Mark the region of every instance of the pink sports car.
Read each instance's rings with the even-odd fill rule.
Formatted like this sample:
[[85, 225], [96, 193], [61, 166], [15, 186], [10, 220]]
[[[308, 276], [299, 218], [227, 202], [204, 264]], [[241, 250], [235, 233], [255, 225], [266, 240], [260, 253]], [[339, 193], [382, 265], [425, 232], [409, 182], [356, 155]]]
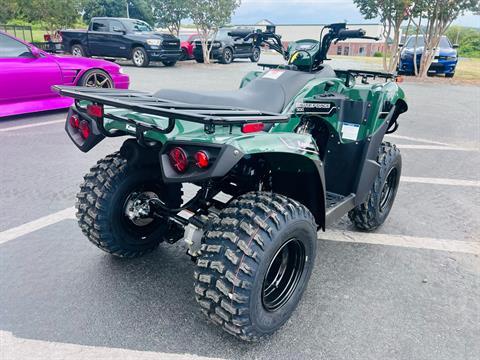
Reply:
[[107, 88], [113, 87], [127, 89], [129, 85], [129, 79], [128, 75], [123, 74], [120, 66], [111, 62], [102, 60], [77, 57], [57, 56], [45, 52], [8, 34], [0, 32], [0, 117], [69, 107], [73, 103], [71, 98], [61, 97], [56, 93], [52, 92], [51, 87], [55, 85], [72, 85]]

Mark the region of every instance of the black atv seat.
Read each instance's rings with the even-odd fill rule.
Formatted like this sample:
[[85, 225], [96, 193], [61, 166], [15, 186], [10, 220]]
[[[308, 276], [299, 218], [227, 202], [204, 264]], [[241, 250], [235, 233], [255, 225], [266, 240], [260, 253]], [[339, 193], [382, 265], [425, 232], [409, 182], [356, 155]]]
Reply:
[[214, 92], [193, 92], [189, 91], [165, 89], [159, 91], [154, 94], [158, 98], [192, 104], [213, 105], [238, 107], [267, 112], [281, 113], [285, 107], [309, 81], [317, 77], [335, 77], [335, 73], [329, 66], [325, 66], [322, 71], [315, 73], [308, 73], [296, 71], [279, 69], [269, 70], [259, 77], [253, 80], [242, 88], [234, 91]]

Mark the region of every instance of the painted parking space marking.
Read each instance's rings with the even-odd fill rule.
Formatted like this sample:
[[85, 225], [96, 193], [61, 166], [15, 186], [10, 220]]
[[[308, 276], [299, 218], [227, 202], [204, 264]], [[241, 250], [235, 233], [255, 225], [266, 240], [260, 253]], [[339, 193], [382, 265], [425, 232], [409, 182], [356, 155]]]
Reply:
[[455, 151], [465, 151], [476, 152], [480, 151], [479, 149], [452, 146], [430, 145], [423, 145], [401, 144], [396, 144], [396, 145], [400, 150], [404, 149], [408, 149], [429, 150], [434, 150]]
[[419, 138], [406, 136], [393, 134], [387, 134], [386, 137], [390, 137], [391, 138], [408, 140], [413, 141], [426, 143], [431, 144], [446, 146], [450, 147], [454, 147], [456, 146], [451, 144], [445, 143], [423, 138]]
[[473, 254], [480, 255], [480, 242], [451, 240], [422, 237], [417, 237], [402, 235], [394, 235], [375, 233], [360, 232], [335, 230], [331, 231], [327, 230], [325, 233], [321, 232], [319, 234], [321, 240], [328, 241], [333, 241], [355, 243], [392, 246], [407, 248], [413, 248], [431, 250], [454, 252]]
[[218, 358], [204, 357], [191, 354], [181, 354], [132, 350], [128, 349], [91, 346], [66, 343], [54, 342], [21, 338], [15, 336], [10, 332], [4, 331], [0, 331], [1, 359], [18, 360], [30, 359], [43, 360], [61, 360], [65, 359], [74, 360], [87, 360], [91, 359], [100, 360], [132, 359], [143, 360], [221, 360]]
[[[75, 207], [71, 207], [43, 217], [13, 228], [0, 232], [0, 245], [9, 241], [25, 235], [61, 221], [69, 219], [75, 219]], [[411, 177], [401, 176], [401, 182], [406, 183], [428, 184], [437, 185], [473, 187], [480, 187], [480, 181], [452, 179], [419, 177]], [[191, 214], [184, 213], [186, 219], [191, 216]]]
[[8, 132], [20, 130], [28, 128], [32, 128], [37, 127], [49, 125], [63, 123], [65, 122], [65, 119], [58, 119], [60, 120], [55, 120], [47, 121], [39, 123], [28, 124], [3, 128], [0, 128], [0, 133], [3, 132]]
[[465, 180], [457, 179], [439, 178], [417, 177], [413, 177], [401, 176], [401, 182], [410, 183], [419, 183], [424, 184], [441, 185], [452, 186], [475, 187], [480, 187], [480, 181], [474, 180]]
[[2, 232], [0, 232], [0, 245], [5, 243], [9, 241], [36, 231], [48, 226], [52, 225], [64, 220], [71, 219], [75, 219], [75, 210], [74, 206], [69, 208], [65, 209], [21, 225]]
[[[465, 253], [476, 254], [480, 254], [480, 242], [463, 241], [410, 236], [402, 235], [396, 235], [335, 230], [330, 230], [324, 233], [319, 231], [319, 239], [327, 241], [337, 241], [378, 245], [384, 245], [411, 248], [425, 249]], [[20, 237], [65, 220], [75, 219], [75, 208], [71, 207], [8, 230], [0, 233], [0, 245]]]

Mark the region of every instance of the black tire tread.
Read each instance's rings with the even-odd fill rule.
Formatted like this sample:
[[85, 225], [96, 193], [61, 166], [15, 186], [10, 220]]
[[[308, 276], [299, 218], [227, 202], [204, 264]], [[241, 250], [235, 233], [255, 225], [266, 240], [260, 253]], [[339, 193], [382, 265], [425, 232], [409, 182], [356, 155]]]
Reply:
[[220, 326], [227, 332], [243, 340], [250, 341], [255, 341], [269, 334], [258, 334], [252, 326], [252, 320], [249, 316], [248, 302], [251, 295], [249, 290], [252, 286], [255, 277], [255, 273], [263, 256], [263, 250], [266, 242], [271, 242], [275, 235], [286, 221], [293, 218], [307, 219], [316, 227], [314, 217], [306, 207], [296, 201], [281, 195], [263, 192], [252, 192], [241, 196], [231, 202], [219, 215], [213, 222], [210, 230], [205, 233], [202, 246], [202, 254], [197, 260], [197, 266], [194, 274], [196, 299], [207, 318]]
[[[129, 167], [126, 160], [120, 154], [120, 152], [115, 152], [98, 161], [84, 177], [84, 180], [80, 186], [80, 190], [77, 195], [76, 209], [77, 209], [76, 215], [80, 228], [89, 241], [102, 250], [118, 257], [128, 258], [132, 258], [141, 256], [152, 251], [158, 247], [160, 241], [152, 244], [148, 247], [141, 250], [131, 250], [123, 248], [117, 243], [109, 230], [109, 223], [104, 213], [108, 206], [108, 198], [115, 190], [115, 183], [128, 175]], [[181, 188], [177, 188], [178, 192], [175, 192], [174, 196], [181, 196], [182, 193]]]
[[[359, 229], [365, 231], [372, 231], [379, 227], [382, 223], [378, 223], [376, 215], [376, 203], [382, 189], [382, 172], [376, 178], [372, 188], [369, 193], [366, 201], [349, 212], [348, 216], [351, 222]], [[400, 155], [400, 151], [395, 144], [386, 141], [381, 144], [377, 158], [377, 162], [381, 165], [380, 172], [388, 170], [390, 164]]]

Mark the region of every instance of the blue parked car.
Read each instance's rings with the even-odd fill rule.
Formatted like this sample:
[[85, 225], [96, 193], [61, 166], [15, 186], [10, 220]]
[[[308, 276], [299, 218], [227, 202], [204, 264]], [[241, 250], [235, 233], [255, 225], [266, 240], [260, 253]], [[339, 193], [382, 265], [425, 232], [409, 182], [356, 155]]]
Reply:
[[[428, 71], [428, 75], [439, 74], [443, 74], [447, 77], [453, 77], [455, 73], [455, 69], [458, 61], [458, 57], [456, 49], [458, 46], [452, 44], [446, 36], [442, 36], [436, 53], [433, 61]], [[397, 71], [400, 74], [414, 74], [414, 67], [413, 62], [415, 42], [415, 36], [410, 36], [401, 51], [400, 59]], [[423, 36], [418, 36], [416, 48], [417, 58], [417, 65], [419, 66], [421, 57], [424, 49], [424, 40]]]

